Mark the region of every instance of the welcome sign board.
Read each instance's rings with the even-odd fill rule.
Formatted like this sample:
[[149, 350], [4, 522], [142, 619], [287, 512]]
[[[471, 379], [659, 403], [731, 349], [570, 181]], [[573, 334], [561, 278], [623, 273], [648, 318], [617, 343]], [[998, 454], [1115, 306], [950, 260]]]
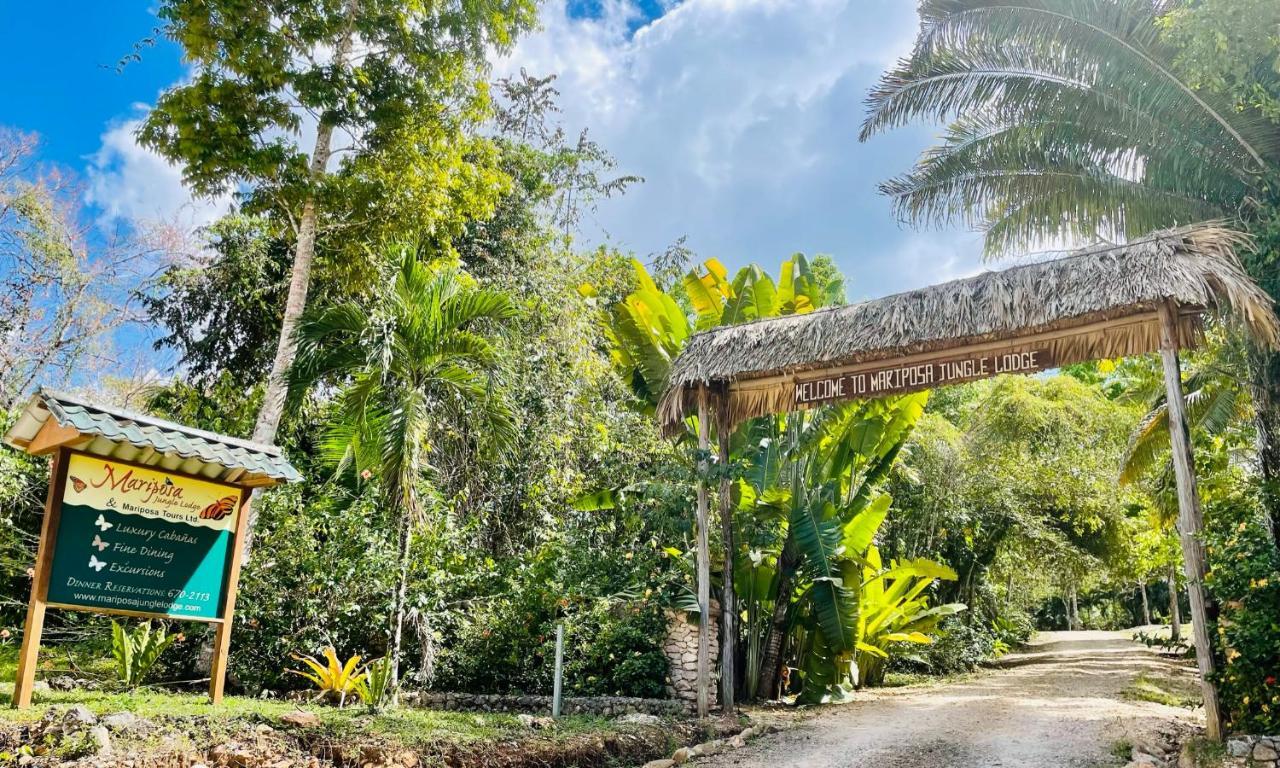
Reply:
[[1056, 367], [1049, 349], [1027, 347], [984, 352], [966, 356], [904, 363], [831, 372], [809, 378], [798, 377], [794, 386], [794, 407], [801, 408], [853, 398], [871, 398], [894, 394], [901, 394], [978, 380], [1001, 374], [1030, 374]]
[[200, 620], [223, 619], [229, 562], [234, 552], [234, 540], [242, 490], [236, 487], [81, 453], [69, 454], [47, 587], [47, 602], [54, 606]]

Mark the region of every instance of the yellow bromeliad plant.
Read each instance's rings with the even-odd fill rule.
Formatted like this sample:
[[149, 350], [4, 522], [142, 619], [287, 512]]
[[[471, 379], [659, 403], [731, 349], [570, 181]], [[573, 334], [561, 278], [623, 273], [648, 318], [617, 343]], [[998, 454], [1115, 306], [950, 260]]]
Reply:
[[344, 663], [340, 662], [334, 648], [330, 646], [323, 650], [324, 661], [308, 655], [293, 654], [294, 659], [305, 664], [311, 671], [287, 670], [312, 682], [317, 688], [316, 699], [326, 699], [336, 702], [340, 708], [345, 705], [348, 696], [359, 691], [367, 676], [367, 670], [357, 670], [361, 657], [355, 654]]

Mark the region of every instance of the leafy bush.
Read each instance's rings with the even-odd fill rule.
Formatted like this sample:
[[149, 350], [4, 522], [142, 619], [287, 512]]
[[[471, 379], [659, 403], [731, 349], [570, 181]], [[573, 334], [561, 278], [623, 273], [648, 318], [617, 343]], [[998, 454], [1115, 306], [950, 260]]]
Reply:
[[662, 644], [668, 626], [664, 613], [654, 601], [644, 601], [615, 604], [601, 601], [574, 622], [578, 638], [588, 640], [566, 667], [566, 682], [571, 684], [573, 691], [581, 695], [620, 695], [656, 698], [665, 698], [665, 680], [668, 670]]
[[161, 655], [179, 635], [168, 635], [163, 625], [159, 625], [153, 633], [150, 620], [143, 622], [132, 632], [116, 621], [112, 621], [112, 656], [115, 661], [117, 678], [126, 688], [133, 689], [139, 687], [151, 671]]
[[974, 670], [982, 662], [995, 656], [997, 634], [994, 629], [976, 622], [970, 624], [965, 622], [962, 617], [950, 617], [942, 624], [933, 644], [924, 648], [921, 657], [929, 671], [935, 674], [951, 674]]
[[340, 496], [341, 488], [321, 487], [327, 498], [307, 498], [312, 491], [299, 486], [285, 486], [265, 494], [260, 509], [252, 558], [242, 575], [233, 635], [232, 675], [249, 690], [296, 687], [298, 680], [282, 670], [295, 648], [341, 647], [373, 656], [385, 654], [392, 577], [395, 572], [392, 528], [370, 498]]
[[1218, 679], [1220, 701], [1233, 730], [1256, 733], [1280, 733], [1280, 613], [1280, 556], [1266, 526], [1263, 512], [1252, 489], [1239, 487], [1229, 494], [1213, 495], [1206, 511], [1206, 546], [1210, 568], [1204, 583], [1221, 608], [1215, 629], [1221, 656]]

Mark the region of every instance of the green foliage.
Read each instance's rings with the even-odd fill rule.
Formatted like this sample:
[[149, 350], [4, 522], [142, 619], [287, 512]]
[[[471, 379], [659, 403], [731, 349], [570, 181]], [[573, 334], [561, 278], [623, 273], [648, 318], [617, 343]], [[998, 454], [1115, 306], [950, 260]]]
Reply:
[[[872, 96], [862, 138], [917, 119], [952, 121], [942, 143], [925, 153], [912, 171], [881, 186], [902, 218], [911, 223], [959, 221], [984, 229], [989, 254], [1053, 240], [1136, 238], [1158, 228], [1234, 214], [1280, 155], [1280, 144], [1273, 126], [1252, 109], [1238, 109], [1233, 98], [1191, 86], [1211, 79], [1207, 71], [1191, 78], [1178, 75], [1178, 57], [1190, 55], [1205, 67], [1212, 57], [1186, 53], [1165, 39], [1156, 22], [1162, 6], [1142, 0], [1120, 0], [1102, 5], [1078, 0], [1049, 0], [1013, 7], [991, 0], [926, 0], [920, 8], [921, 29], [913, 54], [885, 75]], [[1194, 19], [1217, 12], [1212, 3]]]
[[364, 704], [371, 710], [376, 712], [381, 710], [394, 697], [394, 689], [392, 683], [392, 659], [388, 656], [367, 663], [361, 674], [356, 677], [354, 691]]
[[[292, 687], [297, 681], [282, 673], [281, 664], [295, 648], [334, 646], [364, 650], [368, 655], [384, 654], [387, 647], [386, 629], [396, 575], [395, 523], [373, 489], [354, 490], [335, 484], [315, 484], [281, 487], [263, 496], [258, 508], [257, 553], [242, 572], [232, 642], [236, 652], [229, 657], [233, 676], [254, 692], [264, 688], [278, 689]], [[186, 671], [194, 672], [194, 659], [189, 659]]]
[[857, 680], [860, 685], [878, 686], [883, 684], [887, 662], [894, 653], [907, 646], [931, 644], [942, 620], [967, 608], [962, 602], [931, 606], [926, 590], [938, 579], [953, 581], [957, 578], [956, 572], [946, 566], [924, 559], [902, 562], [892, 561], [887, 569], [883, 567], [877, 547], [872, 545], [867, 548], [858, 615], [856, 656]]
[[1157, 21], [1164, 38], [1178, 50], [1173, 62], [1192, 88], [1230, 97], [1239, 109], [1258, 112], [1275, 122], [1280, 122], [1280, 39], [1275, 31], [1280, 25], [1280, 8], [1267, 0], [1202, 0], [1202, 2], [1174, 5]]
[[[269, 372], [274, 344], [278, 336], [292, 256], [289, 244], [267, 217], [253, 217], [236, 214], [216, 221], [203, 233], [208, 245], [207, 253], [193, 263], [171, 265], [149, 284], [141, 299], [151, 321], [168, 331], [154, 342], [155, 349], [171, 348], [179, 353], [180, 364], [187, 370], [185, 384], [197, 390], [228, 384], [243, 389], [257, 385]], [[230, 434], [248, 434], [248, 429], [216, 429]], [[330, 288], [322, 283], [316, 297], [323, 300]]]
[[359, 669], [360, 655], [351, 656], [345, 663], [340, 661], [334, 648], [330, 646], [322, 650], [323, 660], [311, 656], [294, 653], [291, 658], [304, 664], [307, 669], [303, 670], [290, 669], [288, 672], [306, 679], [314, 685], [317, 692], [317, 698], [324, 698], [336, 701], [339, 707], [344, 706], [349, 695], [358, 694], [361, 686], [366, 684], [367, 672]]
[[623, 595], [615, 599], [567, 598], [541, 584], [517, 583], [508, 598], [477, 605], [474, 613], [447, 648], [435, 684], [439, 689], [502, 693], [514, 692], [544, 694], [551, 690], [554, 656], [555, 624], [565, 623], [565, 690], [575, 695], [620, 695], [664, 698], [668, 664], [662, 648], [667, 626], [666, 616], [658, 599]]
[[505, 293], [477, 287], [471, 277], [451, 266], [425, 264], [416, 249], [403, 245], [392, 248], [400, 264], [372, 310], [351, 301], [306, 314], [298, 331], [298, 356], [292, 369], [289, 390], [296, 402], [317, 382], [345, 384], [336, 399], [333, 416], [320, 447], [320, 456], [341, 473], [351, 468], [365, 478], [376, 477], [387, 506], [394, 512], [399, 533], [398, 580], [394, 601], [391, 645], [393, 685], [398, 682], [413, 529], [428, 521], [432, 511], [422, 487], [433, 430], [446, 422], [470, 421], [496, 450], [506, 450], [515, 434], [508, 405], [493, 391], [489, 375], [498, 363], [498, 352], [486, 332], [489, 325], [513, 318], [517, 312]]
[[[470, 92], [469, 64], [480, 60], [493, 48], [504, 50], [533, 20], [533, 6], [518, 0], [486, 2], [462, 6], [425, 6], [391, 0], [373, 3], [320, 4], [299, 1], [271, 7], [247, 7], [232, 0], [201, 2], [169, 0], [157, 10], [166, 35], [181, 45], [194, 68], [193, 77], [163, 93], [139, 133], [142, 143], [183, 166], [184, 180], [201, 194], [216, 194], [243, 182], [264, 184], [283, 191], [306, 183], [307, 150], [290, 139], [300, 128], [299, 108], [317, 116], [326, 124], [364, 138], [359, 159], [397, 140], [399, 133], [439, 118], [444, 102]], [[334, 49], [350, 48], [355, 37], [360, 38], [360, 57], [332, 57]]]
[[1205, 509], [1208, 569], [1204, 585], [1221, 608], [1214, 628], [1222, 659], [1217, 680], [1221, 705], [1233, 731], [1249, 733], [1271, 733], [1280, 730], [1280, 616], [1275, 609], [1280, 603], [1280, 556], [1272, 541], [1254, 488], [1238, 484], [1217, 490], [1210, 498]]
[[163, 625], [158, 626], [153, 633], [150, 621], [141, 622], [134, 630], [128, 630], [118, 622], [111, 621], [112, 640], [111, 647], [118, 681], [128, 689], [135, 689], [142, 684], [163, 653], [179, 636], [167, 634]]

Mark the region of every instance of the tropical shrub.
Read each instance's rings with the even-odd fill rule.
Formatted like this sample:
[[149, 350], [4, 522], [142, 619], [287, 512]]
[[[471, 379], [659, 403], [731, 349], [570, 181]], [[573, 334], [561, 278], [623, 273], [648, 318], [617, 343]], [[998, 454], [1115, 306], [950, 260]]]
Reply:
[[926, 590], [938, 580], [955, 580], [958, 576], [950, 567], [925, 559], [891, 562], [888, 568], [884, 570], [877, 547], [873, 545], [867, 548], [859, 605], [855, 659], [858, 685], [876, 686], [883, 684], [887, 660], [910, 646], [932, 644], [942, 619], [965, 610], [967, 606], [960, 602], [931, 606]]
[[118, 679], [128, 690], [139, 687], [151, 671], [162, 654], [180, 635], [169, 635], [163, 625], [158, 626], [153, 632], [150, 621], [143, 622], [132, 632], [116, 621], [112, 621], [112, 654]]
[[[297, 688], [299, 679], [285, 673], [280, 664], [298, 647], [320, 648], [330, 646], [356, 649], [373, 656], [385, 654], [391, 587], [395, 574], [395, 543], [386, 511], [376, 503], [373, 492], [351, 492], [333, 483], [284, 487], [265, 495], [258, 507], [254, 556], [242, 573], [230, 664], [233, 677], [250, 690]], [[196, 655], [193, 651], [187, 660], [186, 675], [196, 673]]]
[[1215, 630], [1221, 656], [1217, 681], [1221, 705], [1233, 731], [1259, 733], [1280, 733], [1280, 610], [1280, 553], [1273, 545], [1255, 489], [1240, 485], [1228, 493], [1212, 494], [1206, 507], [1206, 545], [1209, 569], [1204, 583], [1221, 608]]

